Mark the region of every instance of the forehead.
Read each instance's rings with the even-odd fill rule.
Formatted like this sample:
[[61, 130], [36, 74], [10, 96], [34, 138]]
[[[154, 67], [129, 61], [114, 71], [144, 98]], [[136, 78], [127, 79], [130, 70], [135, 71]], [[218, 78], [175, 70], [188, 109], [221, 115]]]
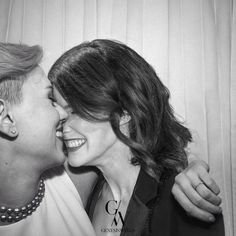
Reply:
[[35, 94], [42, 93], [42, 90], [44, 90], [47, 88], [51, 87], [51, 83], [50, 82], [46, 76], [44, 71], [43, 71], [41, 67], [36, 67], [34, 70], [27, 75], [27, 79], [25, 81], [23, 85], [23, 91], [32, 90], [30, 91], [37, 93]]
[[44, 95], [47, 90], [51, 87], [51, 83], [50, 83], [41, 67], [36, 67], [32, 72], [27, 75], [27, 78], [22, 87], [23, 97], [31, 98], [31, 99], [34, 98]]
[[47, 78], [45, 73], [41, 67], [39, 66], [35, 68], [32, 72], [27, 75], [28, 79], [27, 81], [33, 86], [39, 86], [46, 87], [51, 85], [50, 81]]

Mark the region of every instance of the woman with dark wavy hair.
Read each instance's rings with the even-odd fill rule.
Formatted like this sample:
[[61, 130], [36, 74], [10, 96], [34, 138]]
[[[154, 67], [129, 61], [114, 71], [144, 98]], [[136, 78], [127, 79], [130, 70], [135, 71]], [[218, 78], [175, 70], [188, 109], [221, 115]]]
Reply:
[[49, 78], [54, 86], [54, 94], [59, 104], [66, 108], [70, 115], [64, 126], [63, 136], [68, 152], [68, 160], [71, 165], [76, 167], [84, 165], [97, 166], [102, 174], [88, 205], [88, 211], [97, 235], [103, 235], [111, 232], [115, 235], [173, 235], [177, 236], [190, 235], [224, 235], [224, 231], [222, 215], [219, 215], [215, 223], [208, 225], [189, 218], [176, 202], [171, 194], [171, 190], [177, 170], [186, 166], [186, 159], [185, 147], [191, 140], [191, 135], [188, 129], [177, 120], [169, 103], [169, 91], [160, 80], [151, 66], [139, 55], [133, 50], [124, 44], [108, 40], [95, 40], [91, 42], [82, 43], [63, 54], [55, 63], [49, 73]]

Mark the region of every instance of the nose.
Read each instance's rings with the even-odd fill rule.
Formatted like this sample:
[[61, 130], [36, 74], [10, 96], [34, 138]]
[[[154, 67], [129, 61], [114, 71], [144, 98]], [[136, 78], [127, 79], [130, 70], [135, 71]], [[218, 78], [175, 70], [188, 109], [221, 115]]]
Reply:
[[60, 117], [60, 121], [63, 123], [67, 120], [69, 116], [65, 109], [58, 104], [57, 105], [56, 107]]

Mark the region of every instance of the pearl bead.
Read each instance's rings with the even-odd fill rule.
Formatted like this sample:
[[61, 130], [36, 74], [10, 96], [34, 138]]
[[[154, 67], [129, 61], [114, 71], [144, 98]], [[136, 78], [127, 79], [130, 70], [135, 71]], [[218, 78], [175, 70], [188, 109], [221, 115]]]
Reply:
[[0, 219], [3, 223], [4, 222], [7, 220], [7, 217], [4, 215], [1, 215]]
[[7, 219], [7, 220], [10, 224], [13, 220], [13, 217], [12, 216], [8, 216]]
[[15, 208], [14, 211], [15, 214], [19, 214], [20, 213], [20, 209], [19, 208]]
[[21, 216], [17, 215], [16, 217], [15, 215], [15, 221], [17, 221], [21, 220]]
[[21, 212], [26, 212], [27, 210], [28, 209], [24, 206], [25, 207], [21, 207]]
[[7, 211], [8, 214], [10, 214], [14, 211], [13, 210], [12, 208], [8, 208]]
[[0, 209], [1, 214], [2, 213], [6, 212], [7, 208], [4, 206], [3, 205]]
[[33, 210], [34, 212], [40, 204], [44, 195], [45, 188], [43, 180], [40, 180], [38, 191], [36, 195], [32, 201], [25, 206], [18, 208], [13, 208], [4, 206], [0, 206], [0, 221], [3, 222], [8, 221], [9, 223], [14, 222], [16, 222], [32, 214]]

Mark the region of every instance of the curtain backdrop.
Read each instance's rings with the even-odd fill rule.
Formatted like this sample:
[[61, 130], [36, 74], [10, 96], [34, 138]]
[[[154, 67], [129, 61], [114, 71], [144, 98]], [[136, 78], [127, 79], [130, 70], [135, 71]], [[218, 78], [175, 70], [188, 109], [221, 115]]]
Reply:
[[0, 0], [0, 41], [5, 42], [24, 43], [32, 45], [39, 44], [43, 46], [45, 55], [42, 65], [47, 73], [54, 60], [66, 50], [83, 41], [98, 38], [116, 39], [126, 43], [140, 53], [156, 70], [163, 82], [167, 85], [171, 92], [171, 102], [179, 118], [184, 121], [193, 133], [194, 141], [190, 146], [191, 152], [208, 162], [211, 168], [211, 173], [221, 188], [225, 221], [226, 235], [231, 236], [236, 235], [236, 161], [235, 157], [236, 147], [236, 0]]

